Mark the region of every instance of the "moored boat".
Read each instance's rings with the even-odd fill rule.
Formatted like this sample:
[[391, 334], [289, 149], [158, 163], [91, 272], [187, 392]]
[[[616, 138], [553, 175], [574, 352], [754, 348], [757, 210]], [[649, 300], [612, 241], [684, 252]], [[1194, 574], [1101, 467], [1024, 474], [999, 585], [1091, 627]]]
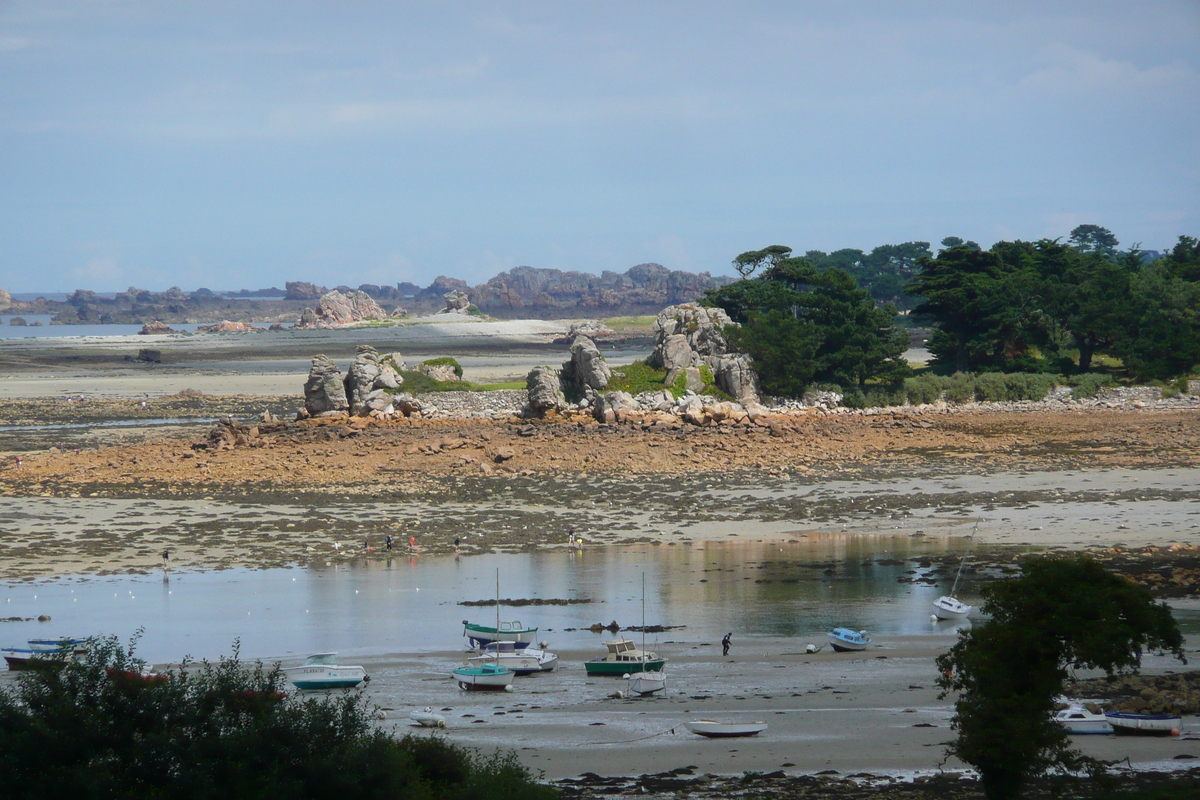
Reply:
[[27, 646], [23, 648], [14, 647], [0, 649], [9, 670], [59, 669], [70, 660], [76, 660], [88, 655], [87, 639], [62, 637], [57, 639], [32, 639], [27, 641]]
[[521, 676], [554, 669], [558, 661], [558, 655], [531, 646], [518, 650], [513, 642], [493, 642], [485, 647], [483, 654], [466, 659], [468, 663], [474, 666], [490, 663], [502, 665], [513, 671], [516, 675]]
[[853, 652], [865, 650], [871, 640], [865, 631], [856, 631], [846, 628], [835, 628], [828, 633], [829, 642], [834, 650], [840, 652]]
[[476, 624], [463, 620], [464, 633], [468, 638], [471, 648], [482, 649], [494, 642], [511, 642], [516, 649], [524, 649], [535, 641], [538, 631], [536, 627], [530, 628], [524, 627], [519, 620], [505, 621], [499, 621], [496, 626], [491, 626]]
[[492, 663], [484, 663], [477, 666], [465, 666], [452, 671], [452, 675], [459, 687], [465, 690], [511, 690], [511, 685], [516, 673], [506, 667]]
[[282, 672], [287, 679], [300, 690], [326, 690], [354, 688], [370, 680], [362, 666], [337, 665], [336, 652], [309, 655], [302, 665], [283, 669]]
[[933, 610], [935, 618], [942, 621], [967, 619], [974, 608], [958, 600], [956, 595], [963, 569], [969, 558], [971, 545], [979, 524], [977, 519], [975, 527], [968, 541], [968, 548], [960, 562], [950, 594], [939, 597], [933, 604]]
[[1108, 734], [1113, 733], [1113, 727], [1103, 713], [1095, 713], [1078, 704], [1074, 704], [1058, 711], [1052, 718], [1058, 723], [1064, 726], [1069, 733], [1078, 735], [1091, 734]]
[[664, 670], [646, 671], [634, 673], [629, 676], [629, 691], [643, 696], [650, 695], [665, 689], [666, 675]]
[[1110, 711], [1104, 715], [1116, 734], [1125, 735], [1166, 736], [1179, 735], [1181, 723], [1181, 716], [1177, 714], [1140, 714], [1125, 712]]
[[692, 733], [711, 738], [720, 738], [754, 736], [766, 729], [768, 725], [764, 722], [721, 722], [710, 720], [687, 721], [684, 726]]
[[666, 659], [660, 658], [653, 652], [640, 650], [632, 640], [625, 638], [605, 642], [607, 653], [603, 658], [593, 659], [585, 662], [585, 670], [589, 676], [619, 676], [648, 671], [661, 671]]

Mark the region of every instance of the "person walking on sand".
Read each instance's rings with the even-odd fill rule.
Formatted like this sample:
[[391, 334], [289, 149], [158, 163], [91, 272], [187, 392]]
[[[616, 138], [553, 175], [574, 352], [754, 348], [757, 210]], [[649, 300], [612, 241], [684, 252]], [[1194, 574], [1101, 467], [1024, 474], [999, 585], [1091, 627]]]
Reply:
[[730, 631], [724, 636], [722, 640], [723, 656], [728, 656], [731, 644], [731, 637], [732, 635]]
[[166, 569], [169, 563], [169, 550], [165, 548], [162, 552], [163, 568]]
[[385, 538], [385, 549], [390, 552], [393, 548], [393, 539], [392, 535], [388, 534]]
[[456, 555], [461, 554], [460, 544], [461, 546], [461, 541], [459, 537], [456, 537], [454, 541], [454, 546]]
[[415, 537], [415, 535], [410, 535], [409, 542], [409, 551], [414, 553], [419, 551]]

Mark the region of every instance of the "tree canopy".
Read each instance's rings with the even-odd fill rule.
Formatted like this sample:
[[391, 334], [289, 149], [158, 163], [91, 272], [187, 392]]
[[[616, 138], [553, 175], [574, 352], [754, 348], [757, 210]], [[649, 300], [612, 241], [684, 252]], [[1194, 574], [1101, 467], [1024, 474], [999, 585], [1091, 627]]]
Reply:
[[828, 382], [845, 387], [864, 387], [869, 380], [890, 382], [904, 377], [910, 371], [902, 356], [907, 347], [907, 336], [894, 326], [895, 308], [888, 306], [878, 307], [867, 291], [860, 289], [851, 275], [841, 268], [819, 269], [806, 258], [781, 258], [756, 278], [742, 281], [708, 292], [701, 303], [723, 308], [739, 326], [730, 326], [725, 333], [731, 346], [753, 356], [764, 391], [779, 396], [799, 396], [814, 383]]
[[1166, 649], [1183, 661], [1182, 636], [1166, 605], [1153, 602], [1148, 590], [1110, 572], [1086, 556], [1068, 557], [1032, 557], [1024, 560], [1022, 576], [985, 585], [983, 613], [991, 617], [960, 632], [958, 642], [937, 660], [943, 694], [957, 692], [953, 725], [958, 735], [948, 750], [978, 769], [988, 800], [1009, 800], [1018, 796], [1027, 779], [1054, 767], [1096, 769], [1103, 765], [1086, 759], [1071, 748], [1065, 729], [1051, 719], [1070, 669], [1102, 669], [1108, 674], [1137, 669], [1144, 649]]

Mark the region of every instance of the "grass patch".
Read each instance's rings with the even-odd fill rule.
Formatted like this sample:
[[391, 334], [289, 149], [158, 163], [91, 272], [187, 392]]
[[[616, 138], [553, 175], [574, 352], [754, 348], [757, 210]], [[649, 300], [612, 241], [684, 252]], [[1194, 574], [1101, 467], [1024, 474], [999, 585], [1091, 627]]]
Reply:
[[639, 329], [651, 329], [656, 318], [655, 316], [625, 316], [621, 317], [612, 317], [599, 320], [605, 325], [616, 332], [621, 332]]
[[431, 359], [421, 362], [423, 365], [431, 367], [446, 366], [452, 366], [456, 375], [460, 380], [463, 376], [463, 369], [460, 364], [455, 358], [448, 356], [444, 356]]

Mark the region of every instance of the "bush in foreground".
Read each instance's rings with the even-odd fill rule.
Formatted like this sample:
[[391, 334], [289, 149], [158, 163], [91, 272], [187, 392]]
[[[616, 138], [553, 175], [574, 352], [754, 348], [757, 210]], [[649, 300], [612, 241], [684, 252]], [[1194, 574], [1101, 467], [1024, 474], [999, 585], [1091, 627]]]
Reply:
[[235, 647], [232, 658], [184, 665], [159, 675], [142, 675], [143, 663], [113, 638], [96, 639], [88, 658], [57, 671], [31, 671], [0, 694], [0, 783], [6, 798], [76, 797], [81, 798], [303, 798], [314, 797], [502, 800], [555, 798], [553, 789], [537, 784], [511, 753], [484, 757], [436, 737], [395, 739], [372, 726], [373, 711], [361, 694], [302, 699], [284, 693], [280, 670], [241, 664]]

